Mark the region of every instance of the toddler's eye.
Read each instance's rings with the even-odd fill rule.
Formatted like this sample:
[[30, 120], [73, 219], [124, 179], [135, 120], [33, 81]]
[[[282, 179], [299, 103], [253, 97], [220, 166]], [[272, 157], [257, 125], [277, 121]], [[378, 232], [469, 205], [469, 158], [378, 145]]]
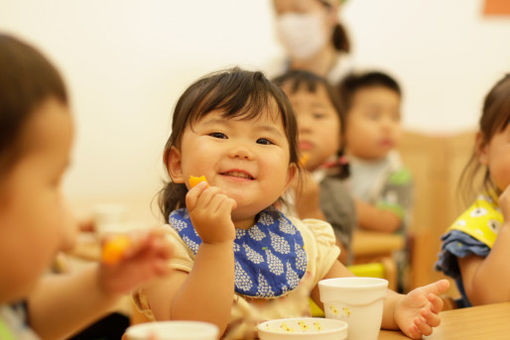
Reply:
[[260, 144], [266, 145], [270, 145], [274, 144], [273, 142], [266, 138], [259, 138], [258, 140], [257, 138], [257, 143]]
[[218, 132], [211, 132], [213, 133], [209, 133], [208, 135], [215, 138], [223, 139], [227, 139], [227, 137], [224, 133]]
[[319, 113], [313, 113], [313, 118], [317, 119], [321, 119], [325, 117], [325, 114]]

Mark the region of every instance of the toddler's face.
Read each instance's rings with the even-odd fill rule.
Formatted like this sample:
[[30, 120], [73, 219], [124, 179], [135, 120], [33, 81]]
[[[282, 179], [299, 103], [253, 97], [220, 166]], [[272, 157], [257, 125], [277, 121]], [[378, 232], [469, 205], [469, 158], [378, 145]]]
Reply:
[[330, 157], [336, 154], [340, 148], [341, 144], [341, 125], [339, 117], [335, 109], [330, 100], [324, 87], [318, 86], [315, 92], [310, 92], [306, 89], [300, 89], [294, 93], [290, 92], [288, 86], [282, 86], [288, 96], [294, 110], [298, 124], [298, 146], [301, 155], [307, 154], [307, 160], [305, 164], [306, 169], [312, 171], [316, 169]]
[[347, 116], [346, 137], [347, 146], [349, 153], [357, 157], [367, 160], [374, 160], [382, 158], [386, 156], [388, 152], [397, 146], [400, 140], [401, 133], [400, 118], [400, 96], [395, 92], [385, 87], [378, 86], [372, 87], [362, 88], [355, 93], [352, 100], [352, 104]]
[[481, 147], [480, 155], [479, 157], [480, 161], [483, 165], [488, 166], [492, 182], [496, 185], [496, 187], [502, 191], [510, 184], [510, 123], [504, 130], [497, 133], [492, 137], [488, 143]]
[[221, 188], [226, 194], [237, 202], [237, 208], [232, 212], [232, 217], [235, 224], [252, 220], [257, 213], [276, 202], [286, 189], [295, 171], [295, 166], [289, 164], [289, 145], [279, 113], [262, 112], [258, 118], [247, 120], [222, 118], [222, 111], [212, 111], [199, 121], [194, 124], [192, 128], [187, 127], [182, 137], [180, 151], [173, 147], [169, 155], [168, 168], [173, 181], [177, 183], [185, 183], [189, 187], [189, 176], [205, 176], [209, 184]]
[[44, 271], [49, 267], [58, 251], [68, 249], [73, 245], [77, 226], [66, 208], [60, 190], [61, 178], [69, 163], [69, 156], [73, 132], [71, 118], [67, 107], [52, 99], [48, 99], [33, 113], [24, 127], [21, 138], [21, 154], [0, 184], [0, 239], [2, 243], [0, 247], [0, 263], [2, 275], [8, 279], [1, 282], [0, 293], [2, 301], [18, 299], [27, 295]]

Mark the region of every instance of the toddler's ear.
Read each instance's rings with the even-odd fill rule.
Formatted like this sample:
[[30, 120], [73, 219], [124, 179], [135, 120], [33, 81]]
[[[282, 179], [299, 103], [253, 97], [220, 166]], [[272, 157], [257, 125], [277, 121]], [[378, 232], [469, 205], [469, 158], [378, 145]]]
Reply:
[[479, 131], [476, 136], [475, 145], [475, 147], [479, 162], [483, 165], [488, 165], [488, 142], [482, 132]]
[[182, 170], [181, 163], [181, 153], [176, 147], [172, 146], [167, 152], [166, 159], [166, 164], [167, 170], [171, 178], [173, 183], [185, 183], [185, 181]]

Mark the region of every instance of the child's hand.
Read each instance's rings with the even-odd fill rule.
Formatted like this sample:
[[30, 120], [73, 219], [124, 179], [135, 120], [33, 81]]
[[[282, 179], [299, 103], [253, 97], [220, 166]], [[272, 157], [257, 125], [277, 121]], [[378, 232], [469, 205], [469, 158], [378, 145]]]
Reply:
[[[127, 247], [124, 249], [117, 249], [122, 253], [114, 260], [108, 256], [104, 257], [100, 264], [99, 277], [99, 283], [104, 292], [108, 294], [124, 294], [137, 287], [141, 284], [155, 277], [162, 276], [168, 274], [170, 270], [167, 265], [167, 260], [171, 257], [172, 251], [171, 245], [164, 237], [164, 233], [160, 230], [154, 230], [150, 231], [141, 231], [128, 234], [121, 237], [130, 240], [122, 243]], [[103, 243], [105, 244], [110, 240], [106, 239]]]
[[186, 196], [186, 204], [192, 222], [195, 229], [204, 243], [209, 244], [235, 240], [235, 227], [232, 221], [231, 215], [232, 211], [237, 205], [236, 201], [224, 194], [219, 187], [210, 186], [205, 182], [201, 182], [189, 190]]
[[300, 185], [294, 184], [295, 198], [295, 208], [298, 215], [301, 219], [308, 218], [315, 218], [324, 219], [322, 212], [320, 208], [320, 203], [319, 199], [320, 195], [320, 189], [319, 185], [313, 178], [310, 172], [304, 171]]
[[414, 289], [398, 301], [394, 311], [394, 317], [395, 321], [401, 330], [408, 336], [415, 339], [421, 339], [422, 335], [430, 335], [432, 332], [432, 328], [438, 326], [440, 322], [438, 314], [441, 310], [443, 306], [443, 302], [438, 295], [446, 291], [450, 283], [446, 280], [440, 280], [431, 284]]
[[503, 221], [510, 221], [510, 185], [506, 187], [506, 188], [500, 196], [498, 201], [503, 217]]

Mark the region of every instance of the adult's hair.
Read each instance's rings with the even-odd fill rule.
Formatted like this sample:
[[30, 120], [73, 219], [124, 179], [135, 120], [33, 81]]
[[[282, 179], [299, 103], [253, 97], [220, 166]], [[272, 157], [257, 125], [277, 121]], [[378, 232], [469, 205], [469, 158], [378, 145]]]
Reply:
[[[333, 45], [337, 51], [342, 52], [349, 53], [351, 49], [350, 39], [344, 25], [338, 23], [333, 27], [332, 41]], [[324, 0], [317, 0], [329, 9], [332, 9], [332, 5], [330, 1]]]
[[[510, 121], [510, 74], [508, 74], [496, 83], [486, 96], [484, 102], [481, 116], [479, 122], [479, 132], [481, 135], [481, 143], [486, 144], [490, 142], [494, 135], [506, 129]], [[481, 185], [475, 185], [477, 176], [483, 168], [478, 159], [478, 150], [476, 144], [470, 158], [463, 170], [458, 183], [458, 187], [461, 198], [464, 204], [469, 204], [476, 194], [482, 190], [489, 193], [493, 192], [499, 195], [502, 191], [491, 182], [489, 167], [486, 167], [482, 179]]]
[[[223, 118], [248, 120], [256, 118], [263, 114], [273, 114], [275, 109], [281, 118], [285, 133], [289, 143], [290, 162], [298, 166], [297, 143], [297, 126], [294, 114], [286, 96], [276, 85], [271, 82], [260, 72], [253, 72], [242, 70], [238, 68], [234, 68], [208, 75], [189, 86], [180, 97], [174, 109], [171, 134], [166, 142], [163, 160], [167, 164], [169, 153], [172, 147], [180, 148], [181, 139], [186, 128], [199, 121], [212, 111], [221, 110]], [[168, 181], [160, 193], [159, 200], [160, 209], [166, 220], [173, 209], [185, 206], [185, 196], [188, 190], [184, 184]]]
[[351, 50], [351, 46], [349, 37], [344, 25], [338, 23], [334, 26], [332, 40], [333, 38], [333, 45], [337, 51], [342, 52], [349, 53]]
[[65, 104], [69, 103], [65, 85], [58, 71], [38, 50], [14, 37], [4, 34], [0, 34], [0, 173], [8, 171], [20, 155], [20, 138], [24, 125], [36, 109], [48, 98], [54, 98]]

